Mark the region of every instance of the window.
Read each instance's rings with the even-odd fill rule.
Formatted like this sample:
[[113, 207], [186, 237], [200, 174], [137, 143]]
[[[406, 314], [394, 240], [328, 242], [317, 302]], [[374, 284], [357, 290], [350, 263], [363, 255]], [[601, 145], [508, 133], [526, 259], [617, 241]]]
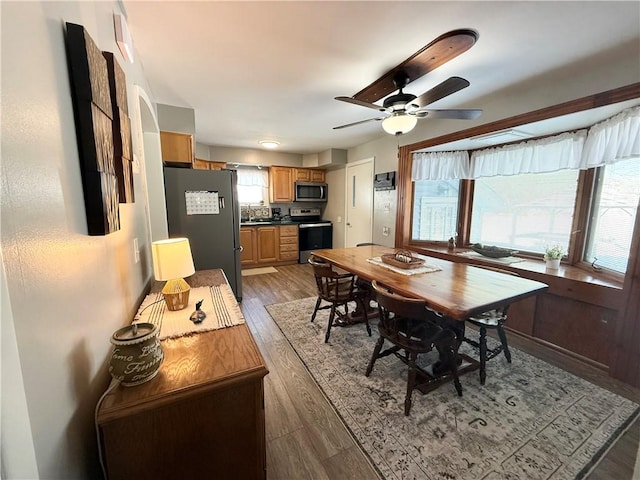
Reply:
[[625, 273], [629, 255], [634, 224], [637, 213], [637, 208], [640, 197], [640, 159], [629, 159], [601, 167], [597, 170], [588, 231], [584, 260], [590, 263], [596, 260], [597, 265], [621, 273]]
[[238, 168], [237, 172], [238, 178], [237, 190], [239, 203], [243, 204], [260, 205], [268, 205], [268, 171], [265, 169], [249, 168]]
[[460, 180], [419, 180], [414, 182], [413, 219], [412, 236], [413, 240], [447, 241], [450, 237], [456, 236], [458, 216], [458, 208], [460, 185]]
[[561, 170], [556, 172], [480, 178], [475, 180], [471, 222], [470, 239], [472, 243], [482, 243], [542, 254], [546, 246], [559, 244], [567, 248], [571, 239], [571, 233], [579, 170]]

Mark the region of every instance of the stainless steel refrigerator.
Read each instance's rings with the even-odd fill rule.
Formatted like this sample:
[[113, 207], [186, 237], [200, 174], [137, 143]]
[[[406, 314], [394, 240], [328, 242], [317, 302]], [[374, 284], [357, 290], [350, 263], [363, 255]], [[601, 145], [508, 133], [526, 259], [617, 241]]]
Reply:
[[164, 167], [164, 177], [169, 237], [188, 237], [196, 270], [222, 268], [238, 301], [242, 300], [242, 283], [240, 259], [241, 249], [239, 236], [240, 228], [240, 211], [237, 196], [237, 172], [230, 170], [214, 171]]

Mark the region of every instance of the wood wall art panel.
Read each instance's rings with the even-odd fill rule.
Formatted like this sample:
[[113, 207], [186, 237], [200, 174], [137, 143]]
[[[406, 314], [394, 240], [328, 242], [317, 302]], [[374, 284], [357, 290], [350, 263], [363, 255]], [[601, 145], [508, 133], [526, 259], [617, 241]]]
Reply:
[[66, 46], [78, 146], [88, 231], [89, 235], [105, 235], [118, 230], [120, 226], [118, 205], [119, 201], [118, 184], [114, 162], [113, 113], [106, 60], [83, 26], [66, 22]]
[[113, 141], [115, 170], [118, 181], [118, 187], [120, 203], [131, 203], [135, 202], [132, 171], [132, 148], [130, 120], [128, 116], [128, 107], [125, 74], [112, 53], [104, 51], [103, 55], [107, 62], [108, 72], [113, 114]]

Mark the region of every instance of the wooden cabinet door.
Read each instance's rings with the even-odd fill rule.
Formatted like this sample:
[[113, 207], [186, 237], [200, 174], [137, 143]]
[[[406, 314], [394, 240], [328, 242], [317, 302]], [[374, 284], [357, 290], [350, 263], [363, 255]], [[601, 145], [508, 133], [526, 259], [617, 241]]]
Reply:
[[257, 239], [258, 263], [274, 262], [278, 261], [278, 256], [279, 244], [277, 227], [273, 226], [266, 227], [257, 227]]
[[160, 133], [162, 156], [163, 162], [167, 163], [192, 164], [194, 160], [193, 136], [190, 134], [161, 131]]
[[240, 230], [240, 242], [242, 247], [241, 258], [241, 265], [253, 265], [257, 263], [257, 244], [256, 237], [257, 235], [256, 228], [250, 227], [242, 227]]
[[325, 183], [326, 179], [325, 172], [324, 170], [310, 170], [310, 181], [312, 182]]
[[227, 167], [225, 162], [219, 162], [195, 158], [193, 164], [193, 169], [212, 170], [221, 170]]
[[270, 201], [274, 203], [288, 203], [293, 201], [293, 169], [289, 167], [271, 167], [269, 172], [270, 194]]
[[311, 181], [311, 171], [308, 169], [303, 169], [295, 168], [294, 171], [294, 181], [307, 182]]

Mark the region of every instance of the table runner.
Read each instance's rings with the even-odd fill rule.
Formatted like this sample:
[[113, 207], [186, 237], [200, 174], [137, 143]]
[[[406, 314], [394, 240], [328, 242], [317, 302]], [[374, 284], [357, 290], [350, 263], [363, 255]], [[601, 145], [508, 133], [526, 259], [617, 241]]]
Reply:
[[403, 275], [413, 275], [425, 273], [429, 273], [438, 271], [442, 270], [441, 268], [431, 265], [426, 264], [426, 263], [419, 267], [411, 269], [404, 269], [387, 264], [382, 261], [381, 257], [374, 257], [366, 260], [369, 262], [382, 267]]
[[[134, 319], [134, 323], [147, 322], [160, 326], [159, 339], [176, 338], [186, 335], [208, 331], [243, 324], [245, 320], [229, 285], [223, 284], [219, 286], [192, 288], [190, 292], [188, 306], [182, 310], [174, 311], [168, 310], [161, 293], [152, 293], [147, 296], [140, 307]], [[195, 305], [199, 300], [204, 300], [200, 309], [206, 313], [206, 317], [203, 322], [196, 324], [190, 320], [191, 313], [195, 311]]]

